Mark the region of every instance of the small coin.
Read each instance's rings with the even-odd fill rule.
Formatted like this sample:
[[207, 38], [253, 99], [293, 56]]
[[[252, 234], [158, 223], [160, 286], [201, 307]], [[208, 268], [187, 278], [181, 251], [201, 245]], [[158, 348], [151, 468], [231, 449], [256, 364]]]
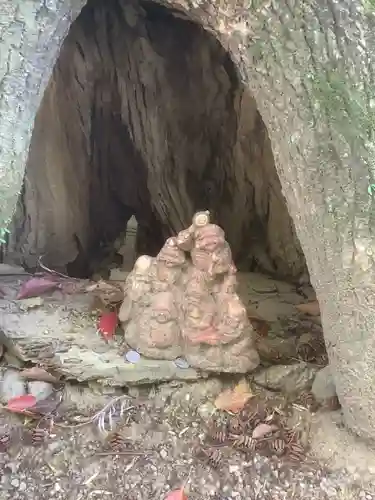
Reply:
[[133, 364], [135, 364], [139, 362], [140, 360], [140, 355], [137, 351], [131, 350], [129, 350], [125, 355], [125, 359], [129, 362]]
[[184, 359], [179, 357], [180, 358], [176, 358], [174, 361], [175, 366], [182, 369], [186, 369], [190, 367], [189, 363]]

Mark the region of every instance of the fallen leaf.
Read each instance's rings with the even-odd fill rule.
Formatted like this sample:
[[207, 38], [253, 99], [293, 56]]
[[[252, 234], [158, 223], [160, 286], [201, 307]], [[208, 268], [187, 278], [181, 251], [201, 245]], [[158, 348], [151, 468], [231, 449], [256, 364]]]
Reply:
[[215, 405], [218, 409], [232, 412], [233, 413], [237, 413], [242, 410], [248, 400], [254, 396], [248, 383], [245, 379], [242, 379], [234, 388], [225, 390], [219, 395], [215, 401]]
[[55, 279], [51, 279], [40, 277], [33, 277], [24, 283], [21, 287], [16, 298], [17, 300], [21, 299], [25, 299], [38, 296], [41, 294], [51, 291], [55, 289], [59, 286], [59, 282]]
[[13, 412], [18, 413], [22, 412], [21, 413], [25, 410], [32, 408], [34, 406], [36, 402], [36, 398], [34, 396], [30, 395], [24, 395], [22, 396], [18, 396], [10, 399], [7, 404], [6, 409]]
[[274, 424], [261, 423], [255, 427], [252, 434], [252, 438], [256, 439], [260, 439], [278, 429], [278, 428], [279, 427]]
[[314, 301], [308, 303], [296, 305], [296, 307], [300, 312], [313, 316], [319, 316], [320, 314], [320, 310], [319, 303], [318, 301]]
[[35, 367], [25, 369], [20, 372], [20, 376], [28, 380], [35, 380], [40, 381], [47, 382], [52, 384], [59, 383], [59, 380], [44, 369], [36, 366], [33, 366]]
[[172, 491], [166, 496], [165, 500], [187, 500], [187, 496], [185, 495], [184, 490], [183, 488], [180, 489]]
[[259, 336], [266, 337], [268, 336], [269, 329], [269, 325], [267, 321], [253, 318], [249, 316], [249, 320], [251, 324]]
[[117, 327], [118, 321], [118, 317], [116, 311], [112, 311], [110, 312], [106, 312], [102, 314], [99, 320], [98, 325], [98, 330], [102, 337], [107, 341], [113, 338]]

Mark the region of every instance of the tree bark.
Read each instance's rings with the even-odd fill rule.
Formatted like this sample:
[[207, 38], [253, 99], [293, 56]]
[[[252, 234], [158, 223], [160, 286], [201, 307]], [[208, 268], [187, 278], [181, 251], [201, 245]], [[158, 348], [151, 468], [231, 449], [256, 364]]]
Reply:
[[[130, 8], [128, 2], [96, 0], [84, 8], [65, 40], [36, 117], [26, 169], [27, 184], [20, 200], [20, 212], [13, 222], [7, 255], [32, 269], [41, 253], [49, 266], [64, 271], [64, 265], [76, 271], [91, 257], [93, 252], [117, 237], [133, 212], [138, 216], [140, 231], [146, 226], [160, 229], [147, 237], [156, 252], [161, 248], [162, 239], [190, 224], [194, 211], [209, 208], [213, 212], [215, 220], [224, 228], [236, 259], [247, 270], [262, 269], [282, 277], [297, 279], [305, 271], [305, 260], [288, 213], [275, 167], [268, 135], [253, 99], [241, 84], [233, 64], [217, 40], [198, 25], [174, 17], [172, 11], [149, 2]], [[77, 274], [91, 274], [88, 265]]]
[[[355, 2], [326, 0], [299, 2], [283, 0], [269, 2], [253, 1], [250, 7], [246, 5], [195, 0], [185, 1], [172, 2], [194, 19], [216, 33], [231, 53], [241, 71], [243, 80], [252, 93], [269, 134], [280, 180], [308, 265], [321, 307], [325, 336], [338, 393], [348, 427], [363, 436], [375, 438], [375, 397], [373, 389], [375, 358], [375, 345], [374, 242], [374, 200], [368, 187], [374, 183], [374, 119], [373, 102], [375, 55], [371, 33], [373, 17], [363, 4]], [[71, 13], [69, 2], [59, 1], [55, 10], [46, 15], [44, 29], [39, 31], [34, 14], [23, 26], [22, 47], [2, 51], [10, 56], [1, 66], [4, 75], [0, 106], [2, 118], [0, 132], [1, 184], [7, 185], [6, 203], [1, 210], [2, 221], [9, 216], [16, 200], [16, 192], [21, 185], [32, 122], [59, 46], [74, 13], [62, 17], [64, 7]], [[1, 2], [2, 23], [8, 32], [15, 20], [15, 8], [7, 2]], [[35, 12], [44, 2], [17, 2], [34, 8]], [[20, 52], [25, 58], [14, 63], [11, 56]]]
[[12, 2], [1, 0], [0, 6], [1, 53], [0, 58], [0, 107], [1, 113], [0, 136], [0, 229], [6, 227], [13, 213], [23, 181], [28, 149], [35, 116], [48, 81], [61, 44], [71, 24], [86, 2], [82, 0], [75, 1], [59, 0], [45, 2], [16, 0]]
[[337, 390], [347, 425], [357, 433], [367, 437], [375, 438], [375, 397], [373, 388], [375, 359], [375, 326], [374, 259], [375, 248], [374, 231], [374, 199], [367, 188], [374, 182], [374, 71], [375, 65], [372, 35], [372, 14], [356, 3], [326, 1], [298, 3], [282, 1], [252, 9], [249, 38], [240, 40], [238, 53], [242, 70], [251, 88], [271, 137], [277, 168], [283, 188], [307, 261], [312, 282], [320, 302], [325, 338]]

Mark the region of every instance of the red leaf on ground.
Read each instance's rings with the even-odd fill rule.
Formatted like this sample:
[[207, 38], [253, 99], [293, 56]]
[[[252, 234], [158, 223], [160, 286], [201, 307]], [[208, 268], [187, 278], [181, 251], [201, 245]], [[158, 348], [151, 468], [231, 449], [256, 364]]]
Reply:
[[102, 337], [106, 340], [112, 339], [115, 333], [118, 322], [118, 317], [116, 311], [110, 312], [104, 312], [101, 316], [99, 320], [98, 326], [98, 330]]
[[165, 499], [166, 500], [187, 500], [187, 497], [184, 492], [183, 488], [180, 489], [176, 490], [175, 490], [169, 493]]
[[25, 282], [21, 287], [16, 298], [19, 300], [38, 296], [42, 294], [55, 289], [59, 286], [59, 282], [54, 279], [45, 278], [39, 277], [33, 277]]
[[8, 401], [6, 409], [10, 411], [18, 413], [23, 411], [32, 407], [36, 404], [36, 399], [34, 396], [30, 395], [22, 395], [24, 396], [19, 396], [12, 398]]

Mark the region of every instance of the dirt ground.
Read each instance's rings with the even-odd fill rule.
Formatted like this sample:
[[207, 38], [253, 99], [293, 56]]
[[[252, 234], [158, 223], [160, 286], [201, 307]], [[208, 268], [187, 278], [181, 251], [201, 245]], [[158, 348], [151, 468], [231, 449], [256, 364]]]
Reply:
[[[27, 437], [29, 421], [23, 417], [3, 411], [0, 416], [0, 424], [3, 430], [13, 432], [10, 448], [0, 455], [0, 499], [45, 499], [78, 500], [106, 498], [116, 500], [134, 499], [141, 500], [164, 499], [169, 491], [178, 488], [187, 481], [185, 490], [189, 500], [216, 499], [286, 500], [331, 499], [350, 500], [375, 498], [375, 487], [365, 483], [361, 478], [342, 469], [330, 470], [309, 453], [304, 462], [292, 466], [281, 458], [260, 456], [256, 453], [245, 455], [230, 448], [220, 448], [222, 459], [218, 467], [214, 468], [193, 453], [193, 446], [204, 437], [212, 421], [212, 383], [206, 382], [202, 397], [202, 384], [166, 384], [156, 389], [130, 390], [131, 394], [143, 398], [141, 407], [125, 410], [123, 416], [115, 421], [115, 429], [119, 429], [129, 445], [118, 455], [109, 447], [107, 434], [99, 431], [97, 422], [85, 424], [105, 402], [111, 401], [115, 394], [101, 394], [88, 388], [73, 386], [66, 389], [64, 419], [54, 426], [50, 435], [44, 442], [31, 445]], [[81, 419], [79, 424], [70, 423], [77, 417]], [[130, 407], [136, 399], [129, 399]], [[201, 393], [197, 397], [197, 387]]]
[[[43, 362], [53, 362], [52, 367], [71, 375], [70, 380], [81, 380], [74, 383], [65, 382], [63, 389], [55, 387], [63, 399], [50, 431], [45, 435], [46, 419], [38, 422], [38, 432], [32, 431], [37, 420], [11, 413], [0, 406], [0, 500], [45, 499], [80, 500], [106, 498], [113, 500], [164, 500], [169, 492], [184, 485], [188, 500], [214, 499], [285, 500], [333, 499], [346, 500], [375, 500], [375, 452], [346, 431], [339, 411], [314, 414], [296, 404], [290, 417], [300, 430], [308, 455], [292, 463], [283, 457], [240, 451], [231, 445], [208, 448], [220, 458], [213, 465], [208, 462], [207, 455], [196, 453], [197, 445], [205, 444], [206, 437], [228, 417], [227, 413], [216, 410], [214, 400], [237, 377], [184, 378], [168, 371], [168, 377], [160, 376], [160, 363], [146, 370], [146, 376], [138, 376], [137, 385], [132, 386], [131, 382], [140, 367], [126, 364], [115, 348], [109, 349], [95, 334], [95, 325], [91, 317], [89, 325], [75, 324], [77, 314], [81, 320], [84, 314], [78, 310], [78, 296], [57, 294], [57, 298], [45, 296], [37, 308], [20, 310], [20, 301], [12, 300], [23, 280], [10, 280], [10, 300], [3, 298], [0, 327], [26, 357], [38, 365], [42, 347], [54, 345], [53, 361], [43, 353]], [[279, 364], [281, 352], [291, 365], [266, 367], [248, 377], [249, 383], [257, 385], [263, 396], [271, 399], [276, 408], [283, 405], [283, 398], [290, 397], [289, 388], [303, 390], [314, 378], [319, 366], [299, 362], [298, 346], [308, 347], [317, 357], [310, 339], [322, 337], [321, 326], [315, 317], [302, 317], [295, 307], [311, 298], [307, 292], [303, 297], [289, 285], [281, 282], [271, 283], [255, 273], [240, 282], [241, 296], [249, 309], [266, 320], [270, 328], [267, 337], [259, 337], [257, 347], [270, 366], [275, 353]], [[1, 367], [3, 380], [13, 364], [16, 371], [25, 366], [10, 352], [5, 352]], [[111, 418], [114, 432], [119, 432], [122, 440], [114, 443], [108, 430]], [[76, 347], [69, 355], [62, 339]], [[127, 403], [122, 414], [119, 400]], [[9, 283], [3, 278], [4, 291]], [[126, 395], [119, 387], [128, 387]], [[114, 445], [120, 445], [120, 452], [116, 452]], [[307, 333], [308, 343], [302, 343]], [[273, 388], [269, 377], [272, 371]], [[120, 373], [127, 380], [119, 380]], [[108, 387], [116, 382], [117, 388]]]

